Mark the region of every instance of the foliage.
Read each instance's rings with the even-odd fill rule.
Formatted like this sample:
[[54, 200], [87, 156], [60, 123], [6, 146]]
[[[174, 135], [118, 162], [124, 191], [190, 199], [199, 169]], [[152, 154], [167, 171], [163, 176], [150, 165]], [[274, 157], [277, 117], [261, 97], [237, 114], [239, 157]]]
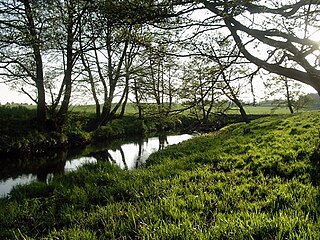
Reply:
[[1, 135], [0, 140], [0, 152], [10, 152], [43, 151], [49, 148], [60, 147], [63, 145], [82, 145], [90, 140], [92, 135], [84, 130], [91, 116], [79, 113], [70, 114], [63, 129], [59, 132], [55, 131], [39, 131], [35, 119], [36, 113], [35, 109], [21, 106], [16, 107], [2, 106], [0, 108], [0, 131]]
[[[156, 115], [147, 116], [142, 120], [137, 118], [137, 109], [135, 109], [133, 104], [128, 104], [128, 108], [126, 109], [125, 116], [120, 119], [116, 119], [104, 126], [101, 126], [93, 132], [88, 132], [88, 127], [94, 119], [94, 106], [78, 106], [73, 108], [60, 132], [54, 131], [38, 131], [37, 124], [35, 120], [36, 112], [34, 107], [16, 106], [0, 106], [0, 152], [7, 152], [45, 151], [46, 149], [64, 146], [84, 145], [92, 140], [104, 140], [112, 138], [150, 134], [160, 131], [185, 131], [198, 130], [202, 128], [192, 114], [187, 112], [171, 115], [161, 119]], [[214, 115], [210, 117], [209, 122], [210, 128], [206, 127], [202, 130], [216, 129], [229, 123], [241, 121], [238, 109], [229, 109], [226, 115]], [[289, 112], [282, 107], [273, 112], [271, 107], [255, 107], [245, 106], [247, 112], [252, 114], [251, 118], [261, 117], [261, 115], [274, 113], [283, 114]], [[174, 110], [178, 110], [182, 108], [182, 104], [173, 104]], [[145, 108], [154, 107], [154, 104], [145, 104]]]
[[241, 123], [230, 125], [215, 133], [199, 136], [151, 155], [147, 168], [130, 171], [125, 171], [116, 166], [106, 162], [86, 165], [77, 171], [55, 178], [47, 185], [37, 184], [16, 188], [8, 198], [0, 200], [0, 238], [5, 239], [19, 238], [32, 239], [189, 239], [317, 239], [320, 233], [320, 197], [318, 176], [319, 172], [320, 131], [319, 126], [320, 112], [306, 112], [287, 116], [276, 116], [257, 119], [248, 124]]
[[124, 117], [121, 119], [116, 119], [108, 123], [107, 125], [98, 127], [94, 132], [93, 135], [94, 140], [103, 140], [110, 139], [118, 137], [127, 136], [133, 136], [137, 135], [139, 136], [143, 135], [147, 132], [147, 128], [143, 120], [137, 119], [134, 117]]
[[[270, 4], [263, 1], [247, 1], [243, 2], [235, 1], [231, 1], [226, 4], [222, 1], [204, 1], [204, 5], [212, 14], [211, 24], [216, 24], [220, 19], [220, 24], [226, 27], [230, 31], [221, 31], [225, 40], [230, 41], [231, 35], [235, 45], [240, 51], [242, 56], [259, 67], [270, 72], [284, 76], [301, 82], [310, 85], [319, 92], [320, 88], [318, 74], [312, 74], [318, 67], [312, 56], [318, 57], [319, 53], [315, 47], [318, 43], [312, 40], [313, 29], [318, 29], [316, 13], [319, 8], [319, 2], [307, 2], [303, 1], [291, 2], [272, 1]], [[302, 57], [300, 49], [309, 49]], [[292, 11], [284, 13], [284, 9], [291, 9]], [[228, 62], [229, 55], [224, 57]], [[303, 31], [303, 35], [299, 36]], [[265, 58], [266, 54], [269, 57]], [[288, 54], [291, 57], [287, 58]]]

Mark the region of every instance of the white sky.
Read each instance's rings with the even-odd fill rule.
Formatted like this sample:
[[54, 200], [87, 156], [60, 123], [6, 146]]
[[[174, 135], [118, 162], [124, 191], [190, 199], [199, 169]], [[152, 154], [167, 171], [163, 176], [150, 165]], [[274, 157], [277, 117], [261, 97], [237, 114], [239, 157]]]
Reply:
[[[0, 104], [12, 103], [21, 103], [34, 104], [34, 102], [26, 95], [10, 89], [9, 87], [2, 83], [0, 83]], [[255, 85], [257, 89], [256, 95], [257, 93], [258, 100], [263, 100], [264, 96], [260, 95], [263, 94], [263, 90], [262, 81], [256, 78]], [[311, 86], [305, 85], [302, 90], [306, 93], [316, 93], [316, 92]], [[252, 100], [252, 96], [249, 94], [244, 94], [242, 97], [243, 100], [248, 101]], [[87, 101], [82, 103], [86, 104], [93, 104], [93, 100], [92, 102]]]
[[27, 95], [20, 93], [19, 93], [16, 91], [11, 90], [8, 86], [3, 83], [0, 83], [0, 103], [3, 104], [14, 102], [15, 103], [23, 103], [34, 104], [34, 103]]

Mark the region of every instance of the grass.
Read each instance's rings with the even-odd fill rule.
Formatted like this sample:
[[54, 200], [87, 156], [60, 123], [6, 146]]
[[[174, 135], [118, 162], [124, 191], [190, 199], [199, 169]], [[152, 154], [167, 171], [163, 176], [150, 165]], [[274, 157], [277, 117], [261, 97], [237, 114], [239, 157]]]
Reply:
[[43, 183], [36, 183], [14, 189], [10, 198], [0, 200], [0, 239], [7, 239], [318, 239], [320, 235], [320, 194], [319, 190], [320, 156], [320, 112], [306, 112], [300, 114], [262, 118], [253, 121], [249, 125], [241, 124], [230, 125], [218, 132], [199, 136], [151, 155], [146, 168], [132, 171], [125, 171], [108, 163], [89, 164], [64, 176], [56, 177], [47, 185]]
[[[268, 106], [246, 106], [244, 107], [248, 115], [260, 115], [264, 114], [269, 115], [286, 114], [290, 114], [290, 112], [288, 108], [286, 107], [278, 107], [276, 108]], [[237, 109], [231, 109], [226, 112], [229, 114], [239, 114], [239, 109], [235, 108]]]
[[[261, 115], [262, 114], [272, 114], [270, 115], [277, 114], [288, 114], [290, 113], [288, 108], [286, 107], [277, 107], [277, 108], [269, 106], [245, 106], [245, 110], [247, 111], [247, 114], [253, 114], [253, 115], [257, 114]], [[70, 107], [70, 111], [75, 112], [83, 112], [91, 114], [95, 113], [95, 107], [94, 105], [90, 105], [80, 106], [76, 105], [78, 106], [72, 106]], [[128, 103], [126, 107], [126, 115], [137, 115], [138, 111], [134, 104], [132, 103]], [[234, 108], [227, 111], [227, 114], [240, 114], [238, 108]], [[176, 110], [182, 107], [178, 104], [176, 104], [172, 107]]]

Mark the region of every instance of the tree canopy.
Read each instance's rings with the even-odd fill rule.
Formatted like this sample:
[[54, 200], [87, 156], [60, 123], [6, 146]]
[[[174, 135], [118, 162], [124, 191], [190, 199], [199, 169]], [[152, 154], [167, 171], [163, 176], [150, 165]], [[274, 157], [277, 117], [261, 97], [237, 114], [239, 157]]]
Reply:
[[[180, 84], [170, 88], [173, 74], [180, 80], [183, 87], [182, 68], [192, 62], [194, 57], [206, 59], [207, 63], [203, 68], [203, 77], [198, 84], [212, 82], [212, 88], [219, 78], [229, 87], [231, 81], [249, 81], [253, 93], [252, 78], [262, 69], [310, 85], [320, 94], [319, 18], [320, 2], [313, 0], [304, 1], [298, 0], [279, 1], [229, 0], [111, 0], [70, 0], [39, 1], [29, 0], [0, 0], [0, 64], [2, 81], [12, 84], [30, 97], [38, 106], [38, 122], [44, 124], [48, 116], [57, 120], [60, 126], [65, 120], [74, 90], [83, 87], [91, 94], [96, 104], [98, 124], [103, 124], [113, 118], [119, 109], [123, 112], [131, 94], [136, 96], [134, 101], [141, 107], [142, 96], [150, 96], [150, 86], [156, 81], [155, 74], [156, 64], [169, 73], [157, 78], [158, 82], [162, 81], [163, 90], [157, 89], [162, 96], [167, 95], [170, 103]], [[234, 78], [226, 78], [228, 69], [238, 69]], [[150, 61], [150, 56], [162, 56], [163, 54], [172, 56]], [[208, 91], [202, 99], [216, 99], [210, 95], [215, 91]], [[183, 67], [165, 67], [164, 59], [171, 59], [167, 65]], [[183, 60], [181, 65], [180, 57], [187, 57], [191, 60]], [[205, 68], [218, 69], [209, 73]], [[104, 104], [101, 113], [99, 103]], [[29, 85], [34, 92], [27, 90]], [[115, 108], [110, 106], [116, 101]], [[158, 104], [160, 99], [155, 98]], [[167, 87], [169, 92], [164, 92]]]
[[214, 21], [221, 21], [229, 31], [227, 38], [232, 37], [237, 46], [245, 58], [260, 67], [270, 72], [285, 76], [307, 84], [313, 87], [320, 93], [319, 46], [319, 15], [320, 5], [319, 1], [250, 1], [200, 1], [208, 10], [214, 14]]

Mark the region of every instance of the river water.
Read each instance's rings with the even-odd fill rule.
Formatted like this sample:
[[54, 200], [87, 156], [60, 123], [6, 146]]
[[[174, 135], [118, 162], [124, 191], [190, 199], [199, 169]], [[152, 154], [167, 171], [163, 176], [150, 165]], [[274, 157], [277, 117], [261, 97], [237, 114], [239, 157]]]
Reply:
[[0, 156], [0, 197], [4, 197], [8, 195], [12, 188], [17, 185], [26, 184], [36, 181], [48, 182], [54, 175], [63, 174], [75, 170], [86, 163], [95, 163], [98, 161], [109, 161], [120, 166], [123, 169], [133, 169], [143, 166], [145, 162], [151, 153], [158, 151], [169, 145], [176, 144], [185, 140], [190, 139], [193, 135], [185, 134], [180, 135], [163, 136], [140, 139], [124, 140], [118, 140], [107, 143], [101, 143], [87, 146], [81, 149], [66, 149], [37, 156], [28, 155], [12, 158]]

